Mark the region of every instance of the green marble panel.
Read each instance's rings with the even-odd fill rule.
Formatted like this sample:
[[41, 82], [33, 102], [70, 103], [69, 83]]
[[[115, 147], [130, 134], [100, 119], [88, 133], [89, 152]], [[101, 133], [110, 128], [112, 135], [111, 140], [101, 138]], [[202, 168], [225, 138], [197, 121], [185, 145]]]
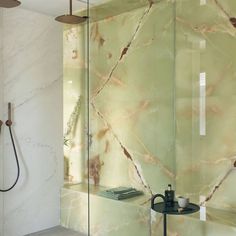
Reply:
[[104, 188], [90, 186], [90, 212], [88, 210], [88, 206], [87, 185], [75, 185], [73, 186], [67, 186], [63, 188], [61, 197], [62, 205], [62, 225], [65, 227], [70, 228], [87, 235], [88, 231], [88, 212], [89, 212], [90, 222], [90, 234], [98, 236], [118, 236], [122, 235], [126, 236], [135, 235], [140, 236], [149, 235], [150, 225], [149, 227], [150, 217], [150, 211], [148, 205], [142, 205], [143, 202], [147, 201], [146, 197], [136, 197], [131, 200], [117, 201], [98, 196], [96, 193]]
[[[120, 1], [112, 0], [91, 9], [90, 40], [90, 126], [90, 161], [89, 165], [91, 200], [90, 217], [92, 235], [126, 236], [162, 235], [163, 231], [161, 215], [149, 211], [151, 194], [164, 191], [168, 182], [176, 186], [177, 194], [189, 196], [192, 202], [199, 203], [199, 196], [207, 196], [207, 222], [200, 221], [198, 213], [192, 217], [168, 217], [168, 236], [219, 236], [223, 235], [232, 236], [236, 233], [235, 215], [236, 207], [234, 186], [236, 171], [233, 165], [236, 160], [235, 92], [236, 82], [236, 46], [235, 42], [236, 30], [228, 18], [236, 15], [236, 0], [164, 0], [152, 2], [147, 0], [138, 0]], [[65, 127], [71, 124], [75, 132], [67, 135], [70, 139], [70, 145], [65, 147], [65, 154], [70, 162], [66, 176], [70, 183], [88, 182], [88, 175], [85, 160], [85, 92], [86, 65], [85, 50], [85, 32], [84, 25], [77, 27], [66, 27], [64, 33], [65, 101]], [[71, 187], [63, 190], [62, 199], [62, 221], [64, 226], [86, 233], [87, 228], [86, 207], [88, 203], [87, 189]], [[96, 190], [103, 187], [132, 186], [145, 192], [145, 202], [118, 202], [96, 196]], [[199, 136], [199, 76], [200, 72], [205, 72], [207, 77], [206, 96], [206, 136]], [[78, 110], [78, 98], [81, 98], [82, 107]], [[74, 110], [79, 114], [75, 120]]]
[[[198, 202], [201, 195], [208, 197], [207, 206], [229, 211], [235, 211], [235, 193], [231, 185], [234, 174], [233, 164], [236, 159], [235, 155], [236, 129], [234, 120], [235, 114], [235, 71], [236, 65], [235, 54], [236, 48], [235, 39], [236, 31], [229, 19], [233, 14], [236, 5], [234, 1], [226, 0], [206, 1], [206, 4], [201, 5], [199, 1], [186, 1], [178, 0], [176, 3], [176, 114], [176, 166], [177, 176], [176, 181], [177, 191], [181, 194], [185, 194], [191, 196], [194, 201]], [[199, 75], [202, 71], [206, 73], [206, 136], [200, 136], [199, 129], [199, 111], [200, 107], [199, 98]]]
[[91, 23], [90, 55], [91, 59], [90, 69], [91, 111], [91, 122], [90, 129], [93, 142], [90, 148], [92, 158], [99, 157], [101, 167], [99, 173], [99, 184], [103, 186], [133, 186], [150, 194], [164, 190], [168, 183], [173, 183], [175, 174], [174, 165], [174, 105], [173, 101], [174, 51], [174, 36], [173, 3], [165, 1], [143, 7], [109, 18]]
[[63, 38], [64, 46], [63, 50], [64, 56], [64, 70], [63, 91], [64, 99], [63, 103], [64, 109], [64, 165], [65, 181], [73, 183], [83, 182], [84, 178], [86, 141], [85, 124], [85, 110], [87, 102], [86, 96], [86, 88], [85, 90], [87, 72], [85, 63], [86, 59], [86, 46], [84, 37], [85, 33], [85, 30], [83, 26], [73, 26], [71, 27], [67, 26], [64, 31]]
[[[177, 236], [175, 235], [181, 236], [185, 236], [189, 235], [196, 236], [222, 236], [224, 235], [231, 236], [235, 235], [236, 231], [235, 227], [232, 227], [211, 222], [206, 223], [206, 222], [196, 219], [188, 217], [176, 217], [172, 216], [174, 217], [169, 217], [168, 221], [169, 223], [168, 235], [173, 236]], [[161, 234], [154, 234], [156, 236]]]

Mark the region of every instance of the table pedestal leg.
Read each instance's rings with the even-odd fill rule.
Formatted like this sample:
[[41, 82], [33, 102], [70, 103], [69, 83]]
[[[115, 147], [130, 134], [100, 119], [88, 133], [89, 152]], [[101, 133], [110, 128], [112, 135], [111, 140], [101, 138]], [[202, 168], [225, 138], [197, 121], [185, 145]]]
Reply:
[[167, 236], [167, 215], [166, 214], [162, 214], [164, 215], [163, 224], [163, 228], [164, 234], [162, 235]]

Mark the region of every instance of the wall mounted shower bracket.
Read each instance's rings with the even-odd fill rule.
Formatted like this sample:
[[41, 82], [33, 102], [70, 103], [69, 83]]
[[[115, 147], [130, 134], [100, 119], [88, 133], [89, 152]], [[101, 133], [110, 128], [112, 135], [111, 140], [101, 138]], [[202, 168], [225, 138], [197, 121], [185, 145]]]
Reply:
[[11, 103], [8, 103], [8, 119], [5, 124], [10, 127], [11, 126], [12, 126], [11, 112], [12, 108]]
[[4, 121], [0, 120], [0, 134], [1, 132], [1, 128], [3, 124], [3, 122]]

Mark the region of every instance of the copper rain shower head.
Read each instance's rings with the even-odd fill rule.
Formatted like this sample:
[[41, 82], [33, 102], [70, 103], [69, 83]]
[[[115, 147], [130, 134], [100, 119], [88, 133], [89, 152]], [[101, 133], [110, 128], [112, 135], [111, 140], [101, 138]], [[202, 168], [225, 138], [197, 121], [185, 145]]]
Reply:
[[16, 0], [0, 0], [0, 7], [5, 8], [11, 8], [19, 6], [21, 3], [20, 1]]
[[71, 24], [79, 24], [86, 21], [88, 17], [84, 16], [84, 17], [77, 16], [72, 14], [72, 0], [68, 0], [70, 1], [70, 13], [66, 15], [62, 15], [55, 18], [55, 20], [62, 23]]

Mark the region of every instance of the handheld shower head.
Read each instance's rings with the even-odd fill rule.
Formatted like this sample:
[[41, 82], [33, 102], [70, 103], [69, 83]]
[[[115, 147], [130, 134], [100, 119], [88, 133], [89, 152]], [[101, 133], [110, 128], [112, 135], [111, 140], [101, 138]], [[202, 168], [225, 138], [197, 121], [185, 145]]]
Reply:
[[20, 1], [16, 0], [0, 0], [0, 7], [5, 8], [11, 8], [19, 6], [21, 3]]

